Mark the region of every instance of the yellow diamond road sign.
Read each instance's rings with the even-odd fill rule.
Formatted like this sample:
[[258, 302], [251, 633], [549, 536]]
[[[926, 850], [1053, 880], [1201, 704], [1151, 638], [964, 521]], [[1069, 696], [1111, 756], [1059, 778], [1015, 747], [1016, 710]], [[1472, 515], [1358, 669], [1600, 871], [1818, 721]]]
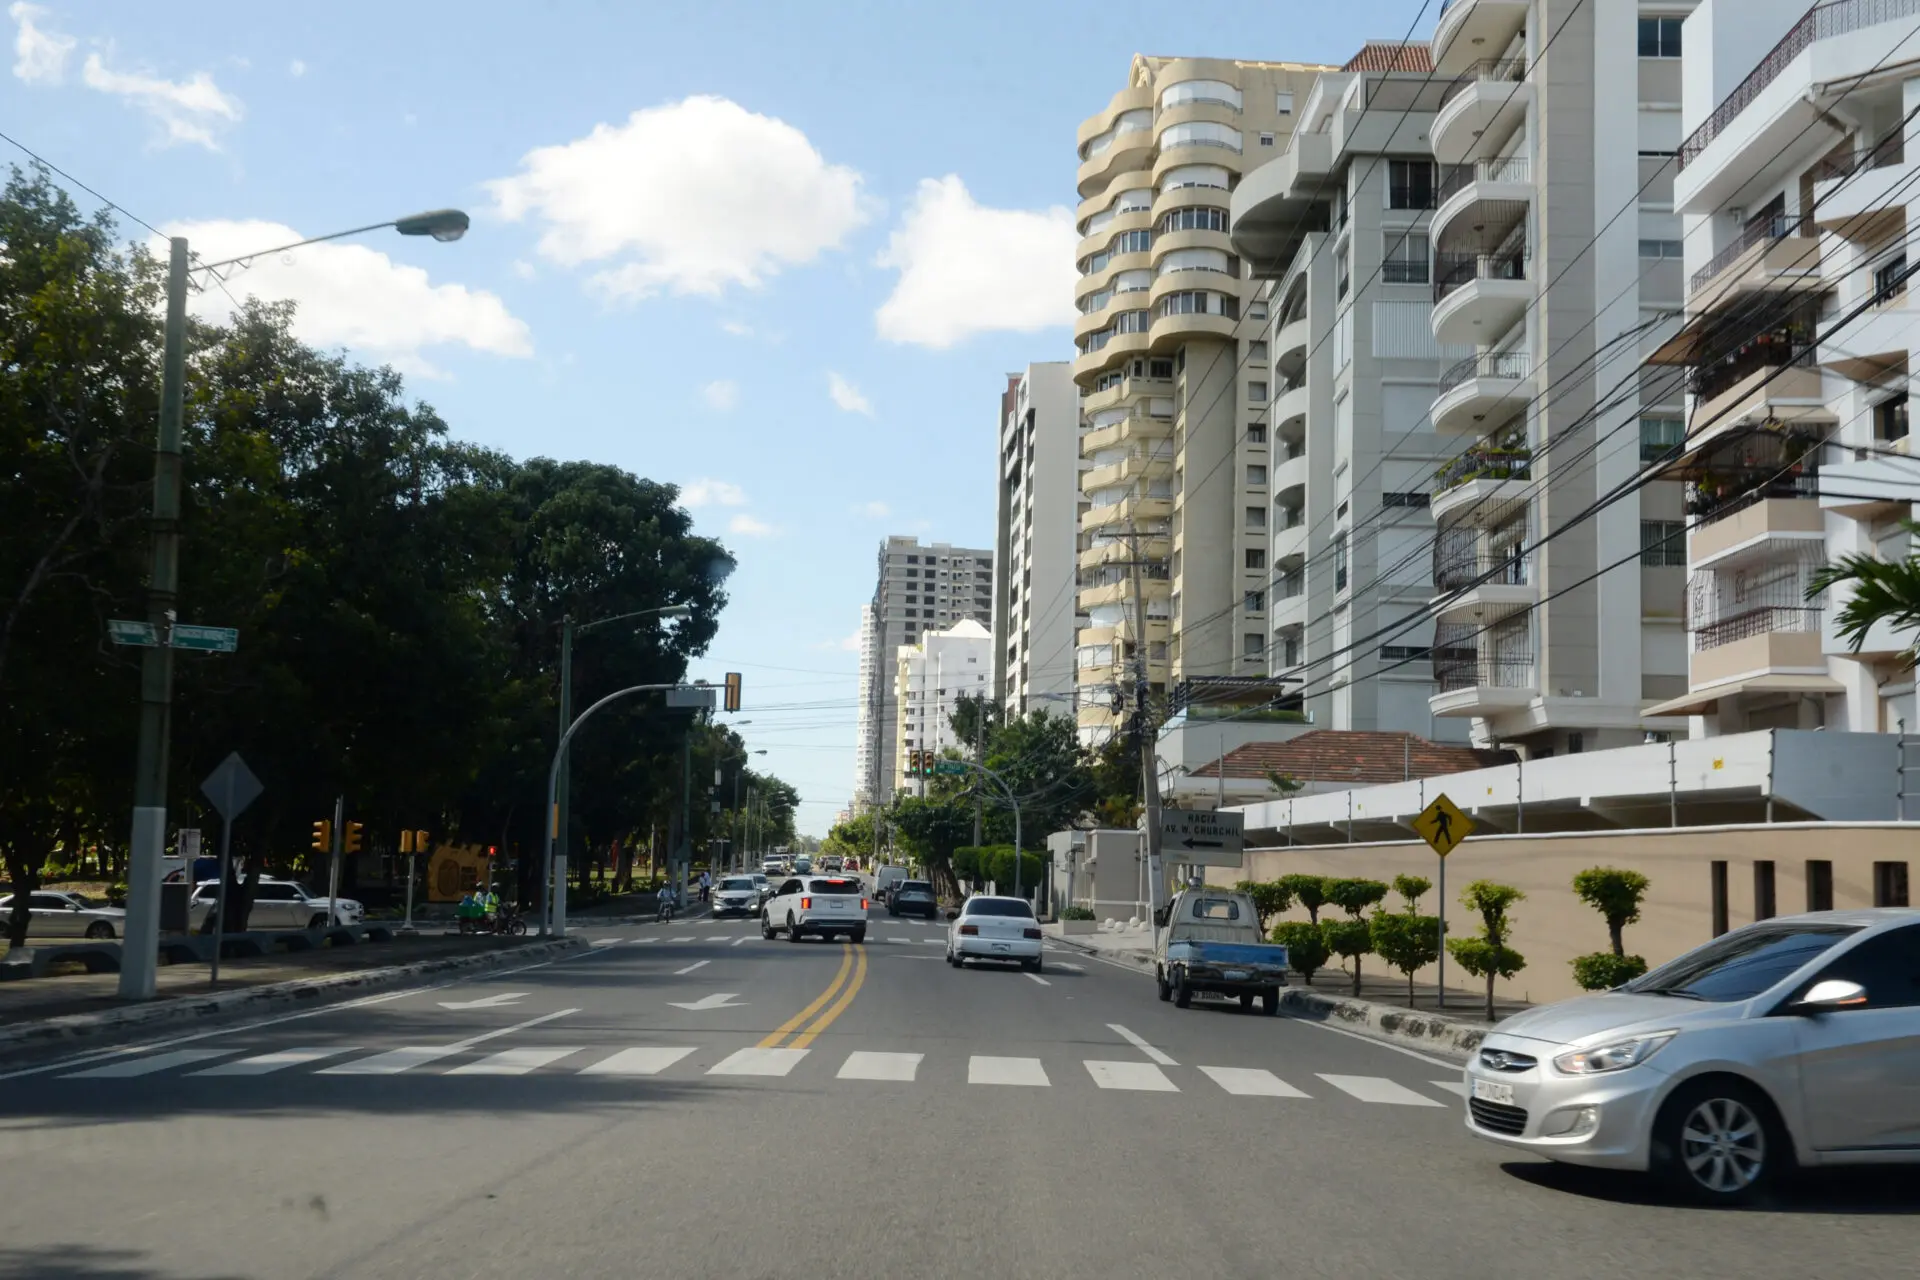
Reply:
[[1413, 828], [1443, 859], [1474, 830], [1474, 824], [1443, 792], [1412, 821]]

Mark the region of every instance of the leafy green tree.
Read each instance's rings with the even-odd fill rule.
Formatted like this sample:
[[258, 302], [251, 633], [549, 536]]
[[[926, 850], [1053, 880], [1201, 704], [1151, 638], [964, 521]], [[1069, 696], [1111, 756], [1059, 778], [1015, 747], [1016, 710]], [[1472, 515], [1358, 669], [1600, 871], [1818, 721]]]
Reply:
[[1333, 918], [1319, 922], [1319, 928], [1331, 953], [1351, 962], [1352, 994], [1358, 998], [1361, 988], [1361, 957], [1371, 950], [1371, 935], [1367, 920], [1356, 918]]
[[1461, 904], [1481, 917], [1482, 925], [1479, 936], [1447, 940], [1448, 950], [1468, 973], [1486, 980], [1486, 1017], [1491, 1022], [1495, 1017], [1494, 992], [1496, 978], [1509, 978], [1525, 967], [1525, 959], [1520, 953], [1506, 945], [1511, 926], [1507, 913], [1512, 904], [1525, 900], [1525, 894], [1516, 888], [1485, 880], [1476, 880], [1463, 889], [1460, 898]]
[[1279, 883], [1292, 900], [1309, 912], [1310, 921], [1317, 927], [1319, 920], [1319, 909], [1328, 902], [1327, 891], [1328, 877], [1296, 873], [1281, 877]]
[[[1884, 622], [1913, 637], [1901, 657], [1908, 669], [1920, 662], [1920, 553], [1911, 554], [1903, 561], [1889, 561], [1869, 553], [1850, 553], [1814, 572], [1805, 593], [1808, 600], [1815, 600], [1835, 585], [1852, 584], [1852, 593], [1833, 615], [1837, 632], [1858, 654], [1875, 626]], [[1920, 525], [1908, 519], [1901, 523], [1909, 535], [1920, 535]]]
[[1269, 767], [1262, 770], [1262, 777], [1281, 795], [1289, 795], [1302, 790], [1305, 784], [1294, 778]]
[[899, 845], [924, 867], [937, 892], [950, 897], [959, 897], [961, 892], [952, 863], [954, 851], [968, 843], [971, 837], [973, 815], [971, 804], [958, 797], [928, 796], [896, 796], [886, 819]]
[[1271, 941], [1288, 947], [1288, 968], [1303, 975], [1307, 983], [1311, 985], [1314, 975], [1325, 965], [1331, 954], [1325, 937], [1316, 923], [1294, 921], [1277, 924], [1269, 935]]
[[1003, 706], [987, 695], [958, 694], [949, 716], [949, 723], [957, 740], [964, 745], [964, 754], [971, 756], [976, 747], [984, 747], [1006, 722]]
[[1242, 881], [1235, 884], [1236, 890], [1246, 893], [1250, 897], [1259, 916], [1263, 933], [1270, 929], [1275, 918], [1283, 914], [1291, 908], [1293, 901], [1291, 890], [1282, 880], [1260, 882]]
[[1331, 904], [1339, 907], [1354, 919], [1359, 919], [1368, 908], [1377, 905], [1386, 895], [1389, 887], [1383, 882], [1367, 879], [1334, 878], [1325, 885], [1326, 900]]
[[1094, 820], [1102, 827], [1128, 829], [1136, 825], [1143, 811], [1141, 755], [1136, 745], [1126, 736], [1116, 734], [1094, 752], [1089, 764], [1092, 794], [1089, 804]]
[[1431, 888], [1431, 881], [1423, 877], [1412, 875], [1399, 875], [1394, 878], [1393, 889], [1402, 896], [1405, 913], [1410, 914], [1417, 912], [1420, 900]]
[[[1417, 914], [1411, 909], [1405, 912], [1376, 912], [1368, 922], [1373, 950], [1388, 964], [1406, 976], [1408, 985], [1408, 1008], [1414, 1008], [1414, 975], [1420, 969], [1436, 961], [1439, 954], [1439, 921], [1437, 917]], [[1410, 908], [1419, 895], [1411, 893], [1408, 898]]]
[[1650, 881], [1644, 874], [1635, 871], [1605, 867], [1592, 867], [1577, 873], [1572, 883], [1578, 897], [1602, 915], [1606, 922], [1613, 956], [1625, 956], [1623, 934], [1624, 926], [1638, 921]]
[[[1010, 720], [992, 734], [983, 763], [1001, 776], [1020, 804], [1021, 837], [1028, 849], [1044, 848], [1047, 834], [1073, 827], [1093, 797], [1092, 779], [1079, 742], [1077, 725], [1072, 718], [1042, 709]], [[966, 781], [980, 788], [985, 800], [985, 832], [990, 842], [1011, 845], [1015, 836], [1013, 818], [995, 787], [987, 786], [976, 777]]]

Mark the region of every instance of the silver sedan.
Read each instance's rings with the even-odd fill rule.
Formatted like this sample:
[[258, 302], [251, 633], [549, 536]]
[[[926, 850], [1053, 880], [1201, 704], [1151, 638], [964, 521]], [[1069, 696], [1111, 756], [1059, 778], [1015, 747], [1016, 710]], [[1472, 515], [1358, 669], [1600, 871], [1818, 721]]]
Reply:
[[1611, 992], [1545, 1005], [1511, 1017], [1490, 1030], [1466, 1070], [1468, 1132], [1485, 1140], [1568, 1163], [1653, 1172], [1686, 1197], [1709, 1203], [1742, 1203], [1759, 1195], [1774, 1176], [1792, 1167], [1920, 1163], [1920, 910], [1889, 908], [1815, 913], [1766, 920], [1728, 933]]
[[[30, 894], [29, 905], [29, 937], [81, 937], [93, 939], [115, 939], [124, 932], [125, 910], [97, 903], [82, 894], [64, 891], [41, 891]], [[11, 915], [14, 895], [0, 896], [0, 925]]]

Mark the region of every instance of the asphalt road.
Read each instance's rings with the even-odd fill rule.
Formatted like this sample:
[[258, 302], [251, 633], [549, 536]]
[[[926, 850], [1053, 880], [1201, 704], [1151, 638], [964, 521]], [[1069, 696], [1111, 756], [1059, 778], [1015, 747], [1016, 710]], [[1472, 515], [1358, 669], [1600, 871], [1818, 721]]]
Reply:
[[1721, 1214], [1665, 1205], [1641, 1181], [1518, 1160], [1466, 1137], [1449, 1065], [1291, 1018], [1160, 1004], [1143, 974], [1065, 950], [1049, 952], [1042, 982], [1013, 969], [952, 971], [942, 961], [943, 926], [880, 919], [864, 944], [762, 941], [754, 923], [701, 920], [596, 931], [591, 953], [514, 972], [0, 1068], [0, 1278], [559, 1276], [1211, 1277], [1336, 1276], [1590, 1280], [1596, 1275], [1789, 1277], [1910, 1274], [1920, 1250], [1920, 1180], [1900, 1170], [1809, 1183], [1762, 1210]]

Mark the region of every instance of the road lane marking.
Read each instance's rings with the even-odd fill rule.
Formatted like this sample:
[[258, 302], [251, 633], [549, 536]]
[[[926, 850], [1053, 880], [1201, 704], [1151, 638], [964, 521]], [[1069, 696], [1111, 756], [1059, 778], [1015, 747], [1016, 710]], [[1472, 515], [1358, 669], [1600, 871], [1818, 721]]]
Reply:
[[1338, 1034], [1407, 1056], [1444, 1069], [1459, 1069], [1462, 1064], [1427, 1054], [1396, 1044], [1308, 1018], [1287, 1014], [1292, 1021], [1328, 1032]]
[[1024, 1057], [1001, 1057], [976, 1055], [969, 1058], [968, 1084], [1015, 1086], [1048, 1087], [1051, 1083], [1039, 1059]]
[[628, 940], [619, 938], [603, 938], [591, 940], [590, 946], [598, 948], [612, 947], [621, 945]]
[[1233, 1095], [1296, 1098], [1310, 1098], [1308, 1094], [1281, 1080], [1266, 1069], [1199, 1066], [1198, 1070], [1209, 1077], [1226, 1092]]
[[761, 1040], [757, 1047], [764, 1049], [772, 1049], [812, 1017], [833, 998], [847, 978], [853, 967], [853, 946], [843, 942], [843, 958], [839, 969], [829, 987], [798, 1013]]
[[807, 1054], [807, 1049], [761, 1047], [757, 1046], [736, 1051], [708, 1070], [707, 1075], [727, 1075], [785, 1077]]
[[675, 971], [674, 976], [683, 976], [692, 972], [710, 963], [710, 960], [703, 959], [695, 962], [685, 967]]
[[1468, 1089], [1464, 1081], [1460, 1079], [1436, 1080], [1427, 1082], [1433, 1086], [1463, 1098], [1468, 1097]]
[[1107, 1024], [1110, 1029], [1139, 1050], [1153, 1062], [1163, 1066], [1172, 1066], [1179, 1065], [1173, 1058], [1150, 1044], [1131, 1030], [1117, 1024]]
[[584, 1050], [581, 1046], [566, 1047], [519, 1047], [498, 1052], [478, 1061], [454, 1068], [445, 1074], [452, 1075], [519, 1076]]
[[836, 1075], [840, 1079], [883, 1081], [914, 1081], [923, 1054], [863, 1051], [851, 1052]]
[[188, 1073], [195, 1076], [254, 1076], [267, 1074], [307, 1063], [358, 1051], [358, 1046], [336, 1046], [300, 1048], [271, 1052]]
[[579, 1012], [579, 1007], [554, 1012], [445, 1045], [433, 1046], [408, 1046], [329, 1068], [324, 1068], [314, 1074], [345, 1075], [377, 1075], [396, 1074], [420, 1065], [462, 1052], [478, 1044]]
[[119, 1079], [132, 1078], [231, 1054], [233, 1050], [203, 1050], [184, 1050], [109, 1064], [73, 1073], [61, 1078], [74, 1079]]
[[857, 962], [854, 974], [834, 1003], [801, 1034], [789, 1042], [789, 1047], [804, 1049], [845, 1011], [862, 987], [867, 974], [868, 964], [867, 952], [863, 946], [852, 948], [856, 952]]
[[1178, 1088], [1157, 1066], [1150, 1063], [1087, 1060], [1083, 1064], [1100, 1089], [1166, 1092], [1179, 1092]]
[[731, 946], [737, 947], [751, 941], [754, 935], [748, 934], [731, 941]]
[[731, 935], [716, 935], [707, 937], [703, 940], [709, 943], [722, 942], [727, 942], [731, 940]]
[[692, 942], [696, 940], [693, 935], [685, 935], [683, 936], [678, 936], [667, 939], [666, 941], [678, 943], [688, 942]]
[[657, 1075], [694, 1052], [692, 1047], [635, 1047], [622, 1050], [606, 1058], [583, 1068], [578, 1074], [585, 1075], [646, 1076]]
[[1438, 1107], [1446, 1105], [1384, 1077], [1316, 1073], [1323, 1080], [1353, 1097], [1365, 1102], [1395, 1105]]
[[1043, 986], [1051, 986], [1050, 982], [1036, 974], [1028, 972], [1023, 975]]

